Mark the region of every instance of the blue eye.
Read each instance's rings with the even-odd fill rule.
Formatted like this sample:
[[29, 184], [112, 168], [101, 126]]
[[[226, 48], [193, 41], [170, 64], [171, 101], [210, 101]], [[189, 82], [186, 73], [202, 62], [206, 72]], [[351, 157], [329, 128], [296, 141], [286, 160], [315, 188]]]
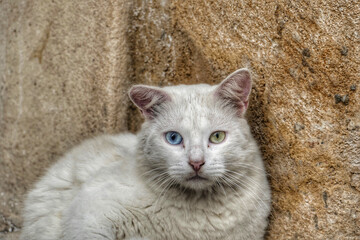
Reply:
[[182, 141], [182, 137], [178, 132], [172, 131], [170, 131], [165, 134], [165, 139], [166, 137], [167, 142], [173, 145], [177, 145], [181, 143]]

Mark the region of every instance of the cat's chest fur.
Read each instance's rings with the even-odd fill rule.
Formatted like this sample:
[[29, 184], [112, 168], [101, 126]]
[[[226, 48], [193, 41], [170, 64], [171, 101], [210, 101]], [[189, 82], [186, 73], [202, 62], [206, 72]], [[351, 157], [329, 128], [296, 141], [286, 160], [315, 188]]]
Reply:
[[[151, 187], [143, 177], [136, 164], [134, 151], [126, 155], [119, 155], [119, 150], [123, 147], [115, 142], [107, 144], [108, 155], [103, 159], [94, 159], [93, 164], [88, 163], [88, 169], [84, 170], [82, 161], [77, 163], [83, 171], [77, 171], [78, 175], [75, 179], [87, 176], [79, 192], [68, 208], [63, 212], [72, 219], [63, 218], [64, 222], [76, 221], [96, 210], [98, 215], [106, 215], [106, 220], [111, 221], [117, 239], [125, 239], [132, 236], [145, 237], [145, 239], [236, 239], [237, 228], [242, 222], [246, 222], [246, 218], [249, 214], [240, 199], [239, 193], [231, 192], [213, 197], [211, 193], [194, 195], [174, 189], [168, 189], [166, 185]], [[100, 223], [106, 225], [104, 221]], [[117, 139], [113, 136], [112, 140]]]
[[[90, 181], [85, 184], [78, 195], [79, 202], [75, 201], [70, 208], [70, 212], [74, 213], [76, 208], [80, 205], [87, 204], [91, 208], [96, 208], [96, 206], [89, 205], [89, 200], [100, 193], [103, 199], [97, 204], [102, 207], [97, 210], [106, 215], [112, 222], [118, 239], [123, 239], [132, 236], [144, 237], [146, 239], [235, 239], [236, 227], [244, 220], [241, 216], [244, 208], [238, 200], [239, 196], [231, 194], [219, 196], [212, 198], [210, 194], [194, 196], [189, 197], [183, 192], [166, 188], [153, 190], [139, 175], [136, 165], [131, 166], [133, 159], [121, 159], [118, 163], [113, 163], [103, 169]], [[124, 216], [120, 221], [118, 217], [120, 215]], [[126, 174], [116, 174], [121, 172], [126, 172]], [[86, 203], [81, 201], [86, 199]]]
[[[127, 208], [125, 214], [128, 220], [126, 223], [126, 232], [120, 230], [117, 234], [119, 239], [123, 239], [124, 236], [137, 236], [146, 237], [146, 239], [236, 239], [236, 229], [243, 220], [241, 216], [244, 209], [240, 204], [228, 199], [218, 199], [216, 203], [210, 199], [187, 200], [179, 196], [172, 196], [167, 193], [164, 197], [147, 190], [141, 193], [141, 195], [135, 194], [138, 200], [126, 201], [126, 205], [119, 203], [122, 207]], [[121, 221], [120, 225], [125, 223]]]
[[164, 234], [164, 239], [227, 239], [227, 237], [233, 234], [234, 227], [238, 225], [238, 218], [239, 214], [233, 207], [227, 206], [221, 206], [213, 203], [212, 206], [206, 206], [209, 204], [201, 204], [190, 206], [184, 201], [182, 205], [170, 204], [163, 206], [162, 212], [159, 212], [152, 216], [164, 225], [164, 227], [170, 227], [171, 231], [163, 231], [162, 229], [157, 233]]

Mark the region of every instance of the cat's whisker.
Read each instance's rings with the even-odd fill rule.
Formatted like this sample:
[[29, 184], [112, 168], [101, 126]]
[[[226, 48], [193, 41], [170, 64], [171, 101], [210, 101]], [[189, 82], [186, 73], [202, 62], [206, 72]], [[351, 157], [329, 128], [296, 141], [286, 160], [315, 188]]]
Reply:
[[264, 173], [264, 169], [259, 168], [249, 165], [241, 163], [233, 162], [235, 163], [231, 163], [231, 166], [236, 166], [241, 167], [246, 169], [250, 169], [250, 170], [262, 173]]
[[247, 175], [245, 175], [229, 170], [227, 171], [231, 173], [232, 174], [234, 174], [240, 177], [237, 179], [240, 181], [250, 181], [252, 185], [254, 185], [260, 189], [262, 188], [262, 186], [256, 182], [253, 178]]
[[265, 175], [270, 177], [277, 182], [278, 182], [278, 180], [268, 172], [265, 172], [265, 167], [264, 169], [262, 168], [257, 167], [253, 165], [240, 162], [236, 161], [229, 161], [225, 163], [229, 163], [233, 166], [237, 166], [242, 167], [246, 169], [251, 169], [249, 170], [255, 171], [262, 174], [267, 174]]
[[[251, 184], [255, 185], [259, 187], [260, 187], [260, 185], [250, 177], [249, 176], [245, 176], [243, 179], [244, 181], [247, 180], [251, 182]], [[271, 211], [270, 214], [272, 217], [275, 217], [272, 213]], [[297, 211], [296, 208], [295, 211]]]
[[267, 206], [263, 200], [250, 188], [249, 187], [247, 184], [241, 181], [243, 179], [235, 178], [234, 176], [228, 175], [227, 176], [232, 178], [233, 183], [235, 184], [239, 183], [240, 184], [249, 190], [249, 192], [248, 192], [254, 199], [257, 203], [258, 205], [259, 203], [259, 207], [263, 206], [263, 207], [267, 208]]
[[[235, 195], [238, 196], [239, 196], [235, 201], [241, 203], [244, 207], [247, 212], [248, 217], [248, 221], [249, 219], [252, 223], [254, 221], [252, 217], [251, 216], [249, 208], [247, 206], [244, 201], [240, 196], [238, 192], [232, 187], [231, 186], [231, 185], [233, 182], [232, 183], [231, 179], [227, 178], [227, 177], [225, 174], [223, 179], [225, 182], [226, 184], [229, 180], [231, 182], [227, 184], [231, 187], [231, 189], [233, 189]], [[255, 239], [255, 233], [251, 234], [254, 236]], [[256, 205], [255, 207], [257, 209], [258, 209]], [[240, 201], [242, 202], [239, 202]]]
[[[235, 165], [234, 163], [233, 167], [239, 167], [240, 169], [244, 169], [245, 171], [243, 172], [253, 172], [263, 175], [268, 176], [272, 178], [274, 178], [271, 175], [267, 173], [263, 170], [263, 171], [251, 168], [251, 167], [240, 165]], [[239, 172], [242, 170], [236, 170]]]
[[238, 162], [226, 162], [228, 163], [232, 166], [237, 166], [247, 169], [251, 169], [249, 170], [255, 171], [260, 173], [264, 173], [264, 169], [262, 169], [258, 167], [247, 164], [242, 163]]
[[155, 179], [150, 179], [146, 181], [149, 182], [155, 189], [153, 190], [159, 190], [162, 186], [167, 181], [169, 176], [168, 175], [166, 171], [165, 173], [164, 173], [160, 175], [155, 177]]
[[166, 186], [159, 195], [159, 196], [154, 205], [155, 205], [154, 210], [158, 209], [157, 208], [157, 203], [158, 203], [160, 199], [164, 198], [167, 195], [165, 195], [167, 191], [171, 188], [172, 184], [176, 182], [174, 179], [168, 180], [170, 179], [167, 179], [168, 183]]
[[168, 177], [166, 173], [163, 173], [163, 174], [155, 176], [153, 176], [147, 179], [145, 179], [145, 182], [150, 185], [150, 186], [156, 190], [159, 186], [159, 184], [163, 182], [163, 181], [167, 179], [167, 177]]
[[149, 175], [155, 171], [163, 171], [167, 169], [163, 166], [164, 167], [161, 167], [153, 168], [147, 171], [140, 175], [140, 176]]
[[[261, 198], [257, 197], [256, 193], [249, 189], [250, 188], [244, 187], [247, 188], [249, 192], [248, 193], [255, 201], [258, 205], [260, 207], [266, 207], [266, 205], [262, 200]], [[239, 184], [243, 185], [240, 181]]]
[[215, 181], [217, 184], [222, 190], [227, 200], [227, 198], [228, 198], [225, 190], [221, 183], [217, 180]]
[[[247, 183], [242, 180], [244, 179], [237, 178], [234, 176], [230, 174], [226, 175], [231, 178], [234, 182], [235, 183], [237, 183], [242, 184], [240, 185], [246, 188], [251, 192], [249, 192], [254, 198], [258, 198], [257, 195], [250, 186], [246, 184]], [[262, 204], [264, 202], [259, 198]], [[265, 204], [264, 206], [266, 206]]]
[[169, 172], [165, 171], [159, 174], [154, 174], [154, 175], [149, 177], [148, 179], [147, 177], [147, 180], [151, 180], [151, 181], [156, 179], [164, 175], [168, 175], [168, 173]]
[[[242, 201], [239, 203], [243, 203], [242, 204], [247, 211], [247, 214], [250, 221], [254, 221], [253, 220], [250, 215], [250, 212], [242, 197], [240, 196], [238, 191], [231, 186], [231, 185], [235, 183], [225, 175], [224, 174], [224, 178], [223, 179], [226, 184], [232, 189], [234, 194], [239, 197], [235, 200], [237, 202]], [[257, 206], [254, 207], [257, 209]]]
[[[242, 188], [244, 188], [243, 184], [241, 184], [241, 183], [237, 181], [237, 179], [229, 175], [223, 175], [225, 176], [227, 181], [228, 181], [232, 184], [241, 189]], [[246, 189], [246, 186], [245, 187]]]
[[[162, 197], [162, 193], [163, 191], [168, 185], [171, 180], [167, 178], [163, 178], [165, 179], [162, 179], [162, 181], [158, 187], [157, 185], [154, 189], [155, 192], [160, 192], [160, 193], [157, 198], [158, 198]], [[166, 186], [163, 188], [161, 187]], [[156, 184], [155, 182], [154, 184]]]

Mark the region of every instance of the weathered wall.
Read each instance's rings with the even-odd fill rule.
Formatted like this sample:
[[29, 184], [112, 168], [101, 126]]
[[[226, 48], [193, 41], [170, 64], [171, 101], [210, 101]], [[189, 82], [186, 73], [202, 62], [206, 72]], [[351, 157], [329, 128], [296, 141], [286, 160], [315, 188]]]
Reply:
[[[276, 1], [256, 3], [249, 1], [179, 1], [134, 1], [132, 6], [114, 0], [102, 3], [83, 1], [73, 3], [64, 0], [57, 3], [40, 2], [31, 4], [9, 1], [1, 2], [1, 27], [6, 33], [1, 39], [2, 54], [0, 66], [1, 74], [0, 127], [1, 131], [0, 148], [0, 173], [3, 180], [0, 184], [1, 215], [16, 225], [22, 223], [18, 216], [22, 195], [49, 164], [76, 142], [88, 136], [103, 132], [115, 132], [126, 129], [136, 131], [141, 121], [139, 114], [128, 101], [125, 95], [126, 88], [133, 83], [160, 85], [207, 82], [216, 83], [235, 69], [246, 66], [252, 69], [255, 81], [250, 110], [248, 116], [255, 135], [261, 145], [273, 191], [273, 208], [268, 239], [357, 239], [360, 235], [360, 105], [359, 99], [360, 77], [360, 10], [358, 1]], [[3, 229], [10, 224], [5, 221], [0, 225]]]
[[72, 146], [87, 137], [104, 132], [116, 132], [127, 129], [126, 111], [128, 102], [126, 90], [130, 84], [128, 80], [129, 48], [126, 38], [130, 5], [123, 1], [69, 1], [65, 0], [55, 1], [0, 1], [1, 46], [0, 61], [0, 96], [0, 232], [12, 231], [21, 225], [19, 214], [24, 194], [51, 163]]

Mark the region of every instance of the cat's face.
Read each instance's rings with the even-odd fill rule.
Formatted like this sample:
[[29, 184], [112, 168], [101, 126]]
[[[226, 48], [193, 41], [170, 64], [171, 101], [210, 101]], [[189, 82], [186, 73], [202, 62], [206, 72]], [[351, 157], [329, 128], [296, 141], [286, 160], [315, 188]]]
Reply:
[[248, 140], [251, 136], [246, 122], [242, 117], [247, 107], [248, 100], [251, 84], [250, 76], [247, 70], [239, 70], [231, 75], [218, 86], [196, 85], [156, 88], [144, 86], [134, 86], [130, 92], [130, 97], [141, 110], [145, 116], [146, 120], [140, 133], [141, 139], [140, 143], [145, 157], [144, 164], [148, 172], [147, 177], [152, 181], [158, 184], [161, 189], [175, 183], [184, 187], [197, 190], [207, 188], [226, 181], [226, 173], [230, 171], [237, 173], [240, 169], [236, 163], [246, 157], [248, 151], [253, 151], [248, 145]]

